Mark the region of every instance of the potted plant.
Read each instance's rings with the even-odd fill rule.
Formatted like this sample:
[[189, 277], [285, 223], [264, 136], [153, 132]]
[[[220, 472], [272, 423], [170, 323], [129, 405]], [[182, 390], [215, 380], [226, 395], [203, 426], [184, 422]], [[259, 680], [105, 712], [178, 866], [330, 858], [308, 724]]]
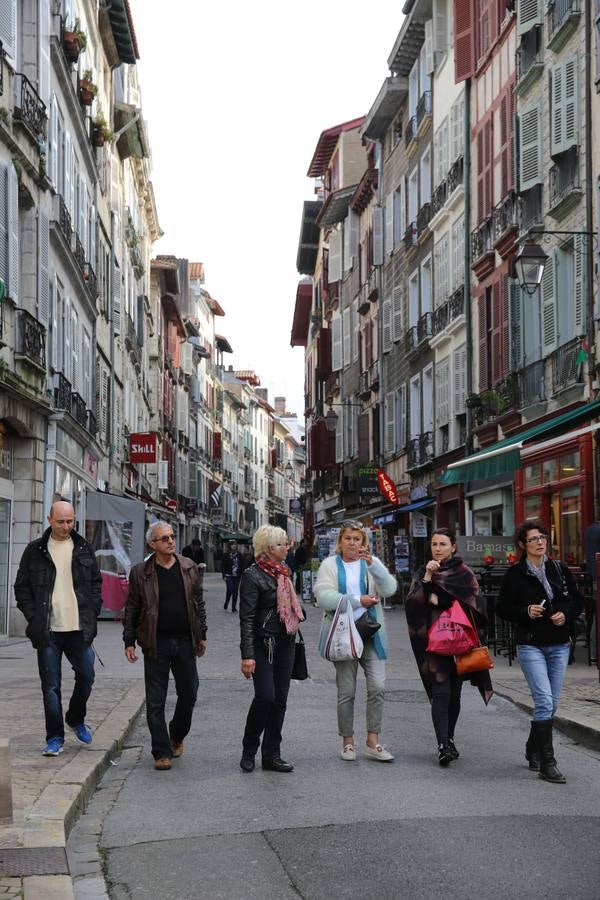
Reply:
[[97, 147], [102, 147], [106, 142], [110, 142], [112, 140], [113, 134], [105, 118], [102, 114], [98, 114], [92, 121], [92, 143]]
[[86, 69], [81, 77], [79, 84], [79, 94], [80, 102], [85, 106], [91, 106], [93, 100], [97, 93], [97, 88], [92, 79], [92, 70]]
[[77, 63], [80, 53], [84, 50], [87, 44], [87, 36], [79, 27], [77, 21], [74, 26], [67, 26], [63, 32], [63, 47], [67, 60], [71, 63]]
[[465, 403], [467, 407], [473, 409], [481, 406], [482, 404], [481, 397], [476, 394], [471, 394], [466, 397]]

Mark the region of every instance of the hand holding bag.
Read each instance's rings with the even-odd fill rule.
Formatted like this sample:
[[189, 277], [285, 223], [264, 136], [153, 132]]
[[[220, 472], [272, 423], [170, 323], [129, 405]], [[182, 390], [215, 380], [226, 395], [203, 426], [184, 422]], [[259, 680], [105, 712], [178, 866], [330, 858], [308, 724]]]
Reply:
[[364, 644], [371, 640], [376, 633], [381, 627], [381, 623], [371, 616], [367, 610], [364, 614], [359, 617], [355, 622], [356, 628]]
[[353, 615], [351, 603], [341, 594], [326, 641], [324, 653], [325, 658], [333, 662], [355, 659], [359, 659], [364, 649], [364, 644], [357, 630]]
[[301, 631], [298, 630], [297, 635], [297, 639], [295, 643], [295, 650], [294, 661], [292, 669], [291, 678], [295, 680], [304, 680], [309, 677], [306, 660], [305, 645]]
[[478, 639], [475, 628], [466, 615], [459, 601], [455, 599], [449, 609], [441, 612], [437, 619], [429, 629], [427, 651], [446, 656], [458, 656], [466, 653], [478, 645]]

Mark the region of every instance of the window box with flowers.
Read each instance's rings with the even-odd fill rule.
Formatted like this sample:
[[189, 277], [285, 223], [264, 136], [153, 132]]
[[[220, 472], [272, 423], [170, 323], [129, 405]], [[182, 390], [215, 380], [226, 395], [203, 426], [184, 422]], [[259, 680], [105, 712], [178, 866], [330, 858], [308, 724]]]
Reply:
[[74, 26], [67, 26], [63, 32], [63, 48], [66, 58], [69, 63], [75, 63], [78, 61], [80, 54], [85, 48], [87, 44], [87, 36], [79, 27], [77, 21]]
[[91, 137], [92, 143], [95, 147], [102, 147], [106, 143], [112, 141], [113, 137], [113, 133], [109, 127], [103, 115], [99, 113], [92, 121]]
[[92, 73], [90, 69], [84, 71], [79, 82], [79, 98], [82, 105], [87, 106], [91, 106], [94, 99], [97, 93], [97, 86], [92, 79]]

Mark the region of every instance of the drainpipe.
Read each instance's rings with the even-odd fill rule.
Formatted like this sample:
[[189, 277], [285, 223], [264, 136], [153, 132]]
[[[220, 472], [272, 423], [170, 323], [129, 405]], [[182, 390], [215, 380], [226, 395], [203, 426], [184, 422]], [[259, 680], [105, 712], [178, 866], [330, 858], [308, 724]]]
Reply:
[[[464, 184], [464, 302], [466, 329], [466, 392], [468, 397], [473, 391], [473, 338], [471, 300], [471, 246], [470, 242], [471, 222], [471, 145], [470, 134], [471, 130], [470, 115], [471, 79], [467, 78], [464, 83], [465, 87], [463, 149], [464, 171], [463, 176]], [[472, 426], [473, 426], [471, 409], [466, 406], [466, 428], [465, 455], [469, 456], [473, 449]]]
[[114, 245], [116, 232], [115, 221], [115, 213], [111, 209], [110, 219], [111, 263], [109, 270], [109, 296], [110, 300], [109, 315], [109, 349], [110, 367], [109, 390], [109, 408], [107, 418], [107, 440], [109, 451], [108, 480], [108, 487], [110, 491], [110, 483], [114, 457], [113, 442], [114, 429], [113, 425], [115, 385], [114, 368], [115, 354], [114, 347], [115, 343], [114, 334], [114, 285], [116, 262]]
[[[385, 406], [384, 401], [383, 344], [383, 270], [385, 262], [385, 243], [383, 243], [384, 249], [384, 258], [381, 266], [377, 266], [378, 313], [377, 326], [378, 348], [379, 399], [379, 415], [378, 419], [379, 445], [378, 463], [382, 468], [384, 460], [384, 416]], [[383, 164], [383, 146], [381, 141], [377, 141], [378, 155], [377, 203], [380, 207], [382, 204]], [[385, 237], [385, 221], [382, 221], [382, 241]]]

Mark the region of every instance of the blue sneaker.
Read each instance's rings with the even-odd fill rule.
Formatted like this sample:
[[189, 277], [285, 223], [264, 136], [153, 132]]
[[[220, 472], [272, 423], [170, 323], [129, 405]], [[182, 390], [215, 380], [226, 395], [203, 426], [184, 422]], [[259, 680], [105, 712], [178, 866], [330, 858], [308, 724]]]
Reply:
[[56, 757], [62, 752], [64, 740], [58, 737], [53, 737], [48, 740], [43, 750], [42, 751], [42, 755], [49, 757]]
[[92, 734], [88, 726], [83, 723], [75, 726], [68, 726], [74, 733], [77, 741], [84, 746], [90, 745], [93, 739]]

